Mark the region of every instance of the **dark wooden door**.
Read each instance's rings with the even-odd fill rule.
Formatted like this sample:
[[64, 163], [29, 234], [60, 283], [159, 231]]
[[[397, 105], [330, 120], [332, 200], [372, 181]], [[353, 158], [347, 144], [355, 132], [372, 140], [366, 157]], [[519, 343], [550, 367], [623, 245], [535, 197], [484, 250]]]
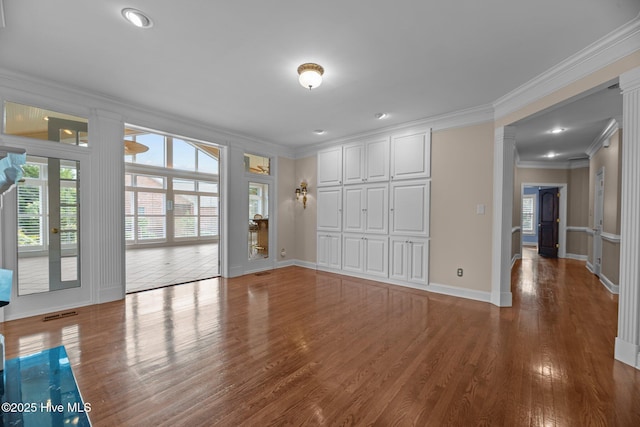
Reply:
[[548, 188], [539, 190], [539, 214], [538, 237], [538, 253], [543, 256], [556, 258], [558, 253], [558, 237], [559, 215], [559, 188]]

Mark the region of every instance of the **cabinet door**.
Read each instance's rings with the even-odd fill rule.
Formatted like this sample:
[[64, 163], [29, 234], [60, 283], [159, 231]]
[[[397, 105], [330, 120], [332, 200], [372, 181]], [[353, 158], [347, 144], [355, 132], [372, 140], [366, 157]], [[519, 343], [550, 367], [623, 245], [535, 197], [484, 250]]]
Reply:
[[388, 237], [365, 236], [363, 240], [364, 244], [364, 263], [363, 267], [366, 274], [381, 277], [388, 277]]
[[325, 268], [340, 269], [341, 267], [341, 239], [340, 234], [324, 233], [318, 233], [317, 238], [317, 266]]
[[405, 179], [425, 178], [430, 176], [430, 131], [407, 135], [393, 137], [391, 145], [391, 180]]
[[360, 235], [349, 235], [345, 234], [343, 237], [343, 257], [342, 268], [344, 271], [359, 272], [364, 272], [363, 259], [363, 246], [364, 238]]
[[388, 184], [376, 184], [364, 186], [364, 231], [368, 233], [383, 234], [387, 234], [388, 230]]
[[429, 232], [428, 213], [429, 215], [430, 182], [421, 180], [417, 181], [401, 181], [391, 183], [390, 217], [391, 229], [391, 234], [405, 235], [410, 236], [428, 236]]
[[389, 175], [390, 162], [389, 155], [389, 138], [385, 138], [381, 140], [372, 141], [366, 144], [365, 161], [365, 166], [366, 174], [364, 178], [366, 182], [372, 182], [389, 181]]
[[390, 237], [389, 272], [389, 277], [392, 279], [423, 285], [428, 285], [429, 240], [415, 237]]
[[347, 186], [343, 188], [343, 231], [348, 232], [363, 232], [365, 227], [364, 224], [364, 209], [365, 191], [363, 186]]
[[343, 153], [343, 178], [344, 184], [360, 184], [364, 182], [365, 174], [365, 164], [364, 160], [365, 156], [365, 145], [360, 143], [358, 144], [352, 144], [344, 146]]
[[338, 147], [325, 150], [318, 151], [318, 186], [342, 185], [342, 147]]
[[407, 256], [408, 246], [407, 239], [403, 238], [396, 238], [392, 237], [390, 240], [390, 250], [389, 273], [389, 278], [403, 281], [407, 280], [408, 274], [407, 270], [408, 266], [408, 254]]
[[428, 284], [428, 271], [429, 249], [429, 244], [428, 240], [424, 239], [409, 238], [408, 247], [408, 259], [409, 263], [407, 271], [408, 274], [407, 281], [414, 283], [426, 285]]
[[328, 187], [324, 188], [318, 188], [317, 193], [317, 229], [327, 231], [341, 231], [342, 211], [342, 187]]

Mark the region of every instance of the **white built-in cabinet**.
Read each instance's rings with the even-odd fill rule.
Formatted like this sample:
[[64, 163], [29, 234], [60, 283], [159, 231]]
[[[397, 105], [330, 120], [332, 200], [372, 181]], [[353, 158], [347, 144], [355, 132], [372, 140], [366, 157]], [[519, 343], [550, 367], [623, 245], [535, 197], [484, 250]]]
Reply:
[[390, 237], [390, 244], [389, 278], [398, 281], [404, 281], [415, 284], [428, 285], [428, 264], [429, 256], [428, 252], [429, 246], [429, 242], [426, 238], [402, 237]]
[[343, 183], [346, 185], [388, 181], [390, 165], [389, 158], [389, 137], [364, 142], [348, 144], [343, 147]]
[[358, 235], [344, 233], [343, 236], [343, 248], [342, 252], [343, 256], [342, 267], [343, 271], [366, 274], [371, 276], [384, 277], [388, 277], [388, 236], [380, 236]]
[[318, 167], [318, 186], [334, 186], [342, 184], [342, 147], [334, 147], [334, 148], [323, 150], [319, 152], [317, 157]]
[[392, 137], [390, 170], [391, 180], [426, 178], [430, 177], [430, 133], [420, 132], [401, 135]]
[[425, 180], [410, 180], [406, 181], [395, 181], [390, 184], [391, 192], [390, 210], [391, 234], [413, 236], [419, 236], [428, 237], [429, 231], [430, 182]]
[[430, 153], [431, 149], [430, 130], [424, 130], [370, 138], [319, 151], [318, 156], [317, 225], [318, 231], [318, 268], [400, 284], [428, 286], [430, 187]]
[[342, 187], [320, 187], [317, 191], [317, 229], [323, 231], [333, 231], [338, 232], [342, 231]]
[[335, 270], [341, 268], [341, 233], [324, 233], [318, 232], [317, 237], [317, 266], [322, 268]]
[[343, 232], [353, 232], [383, 234], [387, 234], [388, 230], [388, 183], [373, 184], [354, 186], [344, 186], [343, 191]]

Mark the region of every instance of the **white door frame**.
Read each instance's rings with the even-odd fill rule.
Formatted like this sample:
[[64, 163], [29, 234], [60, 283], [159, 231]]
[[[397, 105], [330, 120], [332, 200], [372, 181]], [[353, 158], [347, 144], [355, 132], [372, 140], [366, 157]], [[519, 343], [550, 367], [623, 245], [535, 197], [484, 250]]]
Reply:
[[599, 277], [601, 276], [602, 264], [602, 241], [604, 206], [604, 183], [605, 173], [604, 166], [597, 171], [594, 192], [594, 221], [592, 230], [593, 232], [593, 247], [592, 272]]
[[93, 304], [94, 290], [91, 284], [91, 258], [90, 253], [92, 249], [90, 239], [93, 222], [90, 209], [91, 185], [91, 156], [87, 150], [52, 142], [26, 141], [20, 146], [26, 149], [28, 154], [39, 157], [52, 157], [78, 161], [80, 165], [79, 179], [80, 183], [80, 227], [79, 231], [80, 241], [79, 247], [82, 254], [80, 261], [80, 287], [71, 288], [20, 296], [17, 290], [17, 250], [17, 191], [14, 189], [4, 195], [4, 203], [1, 222], [2, 229], [3, 261], [3, 267], [14, 271], [14, 281], [10, 304], [4, 307], [4, 320], [9, 320]]

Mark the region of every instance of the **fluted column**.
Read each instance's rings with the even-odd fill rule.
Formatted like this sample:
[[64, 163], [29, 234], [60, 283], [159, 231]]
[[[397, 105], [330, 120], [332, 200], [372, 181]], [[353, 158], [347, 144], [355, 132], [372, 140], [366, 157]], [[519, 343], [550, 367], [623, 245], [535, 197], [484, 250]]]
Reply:
[[492, 256], [492, 280], [491, 301], [495, 306], [508, 307], [512, 305], [511, 279], [510, 274], [511, 256], [512, 218], [514, 175], [515, 133], [515, 127], [500, 127], [495, 130], [494, 144], [493, 211]]
[[623, 96], [622, 165], [621, 226], [620, 273], [618, 327], [618, 333], [615, 344], [615, 358], [627, 364], [640, 368], [640, 181], [640, 67], [620, 75], [620, 86]]
[[92, 156], [90, 173], [92, 178], [91, 187], [92, 194], [91, 203], [93, 226], [91, 231], [92, 237], [91, 268], [94, 289], [98, 295], [93, 300], [100, 303], [124, 298], [126, 281], [125, 274], [124, 208], [124, 144], [124, 124], [121, 116], [102, 110], [93, 111], [90, 123], [90, 128]]

